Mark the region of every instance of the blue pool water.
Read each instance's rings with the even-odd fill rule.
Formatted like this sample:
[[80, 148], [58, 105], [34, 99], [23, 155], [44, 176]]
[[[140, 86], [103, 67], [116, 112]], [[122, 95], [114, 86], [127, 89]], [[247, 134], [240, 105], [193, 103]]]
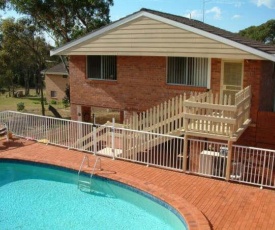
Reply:
[[62, 229], [71, 229], [75, 230], [82, 229], [94, 229], [98, 230], [115, 229], [161, 230], [176, 229], [186, 229], [186, 226], [175, 210], [165, 203], [156, 199], [150, 195], [117, 182], [111, 180], [95, 177], [93, 179], [92, 186], [93, 192], [82, 191], [77, 188], [77, 173], [72, 171], [64, 170], [58, 168], [15, 162], [10, 162], [2, 161], [0, 164], [0, 229], [4, 230], [19, 229], [26, 230], [37, 229], [51, 229], [55, 230]]

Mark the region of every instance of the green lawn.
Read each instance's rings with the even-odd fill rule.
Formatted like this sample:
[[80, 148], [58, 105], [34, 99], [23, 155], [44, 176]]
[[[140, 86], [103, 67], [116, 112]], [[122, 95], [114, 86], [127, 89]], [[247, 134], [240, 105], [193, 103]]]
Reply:
[[[30, 96], [26, 97], [25, 96], [18, 98], [14, 97], [10, 97], [9, 98], [8, 93], [2, 94], [0, 94], [0, 112], [9, 110], [12, 111], [17, 111], [17, 104], [22, 102], [25, 106], [25, 109], [20, 112], [42, 115], [41, 103], [40, 96], [35, 95], [35, 90], [31, 90], [30, 92]], [[104, 124], [108, 121], [112, 122], [111, 121], [114, 116], [116, 122], [119, 122], [120, 116], [120, 115], [119, 111], [111, 110], [103, 108], [92, 108], [92, 114], [94, 114], [96, 118], [96, 123], [99, 124]], [[45, 104], [45, 115], [55, 117], [52, 113], [48, 108], [49, 104], [55, 108], [64, 119], [70, 119], [70, 107], [66, 108], [65, 109], [63, 105], [60, 101], [56, 104], [51, 104], [51, 102], [47, 102], [47, 104]]]
[[[17, 104], [22, 102], [25, 106], [25, 108], [22, 112], [35, 114], [42, 115], [41, 103], [40, 96], [35, 95], [35, 90], [31, 90], [30, 92], [30, 96], [26, 97], [22, 97], [18, 98], [14, 97], [10, 97], [9, 98], [8, 93], [2, 94], [0, 94], [0, 111], [4, 111], [8, 110], [17, 111]], [[51, 104], [61, 115], [64, 118], [69, 118], [70, 116], [70, 108], [64, 108], [63, 104], [60, 102], [56, 104]], [[51, 111], [48, 110], [49, 103], [48, 105], [46, 102], [45, 107], [45, 112], [47, 116], [54, 116]]]

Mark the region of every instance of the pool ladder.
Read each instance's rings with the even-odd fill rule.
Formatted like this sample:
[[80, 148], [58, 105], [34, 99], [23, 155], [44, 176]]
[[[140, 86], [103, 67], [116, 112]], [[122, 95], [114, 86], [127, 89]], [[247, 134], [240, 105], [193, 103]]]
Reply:
[[85, 162], [87, 162], [87, 166], [90, 167], [89, 162], [89, 157], [86, 153], [84, 156], [78, 172], [78, 189], [82, 190], [87, 189], [88, 189], [90, 193], [91, 191], [92, 179], [96, 169], [96, 168], [99, 163], [99, 170], [101, 170], [101, 159], [100, 157], [96, 157], [96, 159], [91, 172], [89, 178], [89, 180], [81, 180], [80, 178], [82, 170], [83, 167]]

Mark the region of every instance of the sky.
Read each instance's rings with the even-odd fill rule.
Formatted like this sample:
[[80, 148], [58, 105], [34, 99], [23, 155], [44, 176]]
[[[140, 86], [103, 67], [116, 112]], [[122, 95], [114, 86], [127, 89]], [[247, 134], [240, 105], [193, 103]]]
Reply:
[[114, 5], [110, 10], [111, 20], [114, 21], [126, 16], [134, 12], [138, 11], [142, 8], [146, 8], [182, 16], [202, 21], [208, 24], [233, 32], [237, 32], [250, 26], [255, 25], [257, 26], [271, 19], [275, 19], [275, 0], [114, 0]]
[[[142, 8], [146, 8], [182, 16], [202, 21], [208, 24], [233, 32], [237, 32], [250, 26], [262, 24], [271, 19], [275, 19], [275, 0], [113, 0], [115, 5], [110, 8], [111, 21], [115, 21], [121, 18], [138, 11]], [[4, 18], [12, 16], [15, 17], [19, 17], [13, 12], [6, 12], [0, 11], [0, 15]]]

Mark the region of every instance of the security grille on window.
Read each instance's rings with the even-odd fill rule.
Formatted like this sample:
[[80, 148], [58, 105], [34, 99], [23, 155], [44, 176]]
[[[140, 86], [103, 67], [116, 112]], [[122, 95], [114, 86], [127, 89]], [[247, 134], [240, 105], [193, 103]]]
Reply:
[[116, 56], [87, 56], [87, 70], [88, 78], [94, 79], [111, 80], [116, 80], [116, 71], [117, 73], [116, 66]]
[[168, 57], [167, 64], [167, 83], [174, 84], [186, 85], [202, 87], [207, 87], [208, 64], [208, 60], [209, 59], [205, 58], [181, 57]]

